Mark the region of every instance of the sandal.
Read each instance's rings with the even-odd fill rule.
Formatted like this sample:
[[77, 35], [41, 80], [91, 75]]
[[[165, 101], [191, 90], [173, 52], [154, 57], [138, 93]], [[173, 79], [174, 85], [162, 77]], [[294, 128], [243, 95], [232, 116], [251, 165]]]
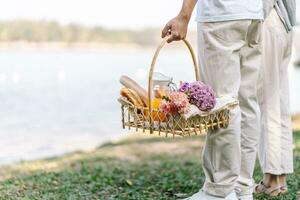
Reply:
[[255, 193], [260, 194], [264, 194], [268, 195], [272, 197], [277, 197], [284, 193], [282, 193], [282, 189], [280, 189], [284, 186], [268, 187], [267, 188], [263, 182], [262, 180], [255, 188]]
[[281, 186], [280, 190], [281, 188], [281, 194], [285, 194], [288, 193], [288, 186], [286, 185], [282, 185], [284, 186]]

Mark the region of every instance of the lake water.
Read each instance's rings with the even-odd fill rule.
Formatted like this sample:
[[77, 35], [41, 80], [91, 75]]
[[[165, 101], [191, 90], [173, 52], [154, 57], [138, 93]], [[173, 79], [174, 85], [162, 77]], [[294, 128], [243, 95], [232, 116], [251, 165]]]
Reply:
[[[8, 163], [22, 159], [33, 159], [57, 155], [76, 150], [85, 150], [93, 148], [106, 141], [115, 139], [125, 135], [126, 131], [122, 131], [120, 120], [120, 107], [117, 101], [120, 87], [118, 80], [122, 74], [127, 74], [146, 87], [148, 69], [153, 53], [152, 49], [137, 50], [115, 49], [47, 49], [20, 49], [0, 49], [0, 56], [0, 164]], [[179, 50], [165, 50], [161, 55], [158, 65], [157, 70], [173, 77], [177, 80], [193, 80], [193, 73], [192, 64], [187, 52]], [[300, 88], [300, 69], [291, 66], [290, 70], [293, 112], [300, 112], [299, 94]]]

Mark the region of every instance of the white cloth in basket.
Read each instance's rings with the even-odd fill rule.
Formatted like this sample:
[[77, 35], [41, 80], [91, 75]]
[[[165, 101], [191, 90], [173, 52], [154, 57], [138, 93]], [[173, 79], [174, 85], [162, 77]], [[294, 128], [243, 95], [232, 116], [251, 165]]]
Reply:
[[202, 116], [204, 115], [208, 115], [209, 113], [216, 112], [226, 107], [231, 106], [238, 105], [238, 100], [232, 97], [228, 96], [223, 96], [216, 99], [216, 105], [212, 110], [208, 111], [203, 111], [199, 110], [199, 108], [194, 105], [192, 105], [191, 104], [190, 111], [182, 116], [186, 119], [187, 119], [194, 116], [198, 115]]

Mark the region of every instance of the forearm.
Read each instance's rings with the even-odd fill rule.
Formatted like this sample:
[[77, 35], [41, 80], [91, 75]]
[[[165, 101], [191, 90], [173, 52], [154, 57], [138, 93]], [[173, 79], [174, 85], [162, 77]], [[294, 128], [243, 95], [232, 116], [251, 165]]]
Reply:
[[194, 9], [197, 2], [197, 0], [183, 0], [183, 3], [182, 8], [179, 14], [179, 16], [184, 18], [188, 21], [189, 21], [192, 15]]
[[173, 41], [177, 41], [180, 40], [185, 39], [187, 34], [188, 24], [192, 15], [194, 8], [197, 2], [197, 0], [183, 0], [183, 2], [181, 10], [179, 14], [174, 18], [167, 23], [162, 31], [162, 38], [166, 38], [164, 37], [168, 36], [170, 37], [167, 40], [168, 44], [169, 43]]

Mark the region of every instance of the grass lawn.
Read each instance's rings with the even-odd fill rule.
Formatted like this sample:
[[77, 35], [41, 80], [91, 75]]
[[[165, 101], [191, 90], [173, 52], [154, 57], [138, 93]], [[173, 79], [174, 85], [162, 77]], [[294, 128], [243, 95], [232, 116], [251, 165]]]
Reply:
[[[0, 168], [0, 199], [10, 200], [11, 199], [57, 199], [61, 200], [66, 199], [85, 199], [89, 200], [96, 199], [125, 199], [123, 200], [136, 199], [144, 200], [151, 199], [178, 199], [186, 197], [198, 191], [204, 180], [204, 175], [201, 166], [201, 146], [203, 146], [204, 136], [179, 139], [171, 139], [152, 137], [147, 137], [143, 135], [138, 135], [113, 144], [106, 144], [91, 152], [78, 152], [62, 157], [22, 163], [10, 166]], [[276, 199], [297, 200], [300, 195], [300, 132], [294, 134], [295, 142], [294, 146], [295, 152], [294, 160], [295, 168], [295, 173], [289, 177], [288, 181], [290, 192], [286, 195]], [[260, 180], [262, 176], [257, 166], [255, 173], [256, 182]], [[264, 196], [259, 196], [255, 199], [264, 200], [272, 199]]]

